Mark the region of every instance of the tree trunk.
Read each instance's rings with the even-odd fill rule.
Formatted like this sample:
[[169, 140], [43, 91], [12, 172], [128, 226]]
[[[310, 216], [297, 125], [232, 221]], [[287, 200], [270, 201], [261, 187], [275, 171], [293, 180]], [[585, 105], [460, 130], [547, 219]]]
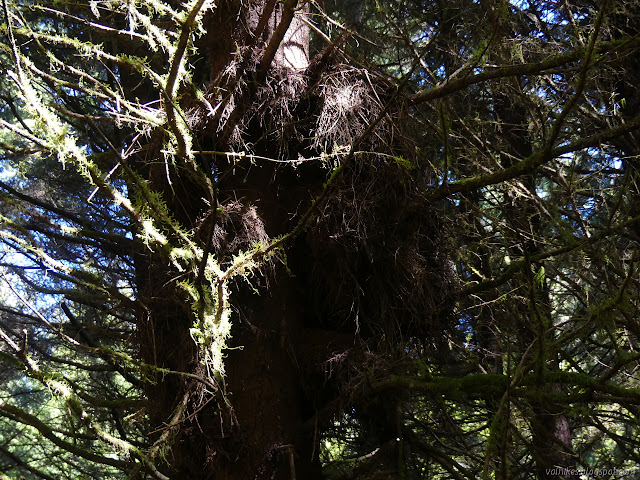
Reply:
[[[274, 61], [276, 64], [293, 72], [300, 72], [309, 66], [309, 28], [304, 20], [309, 8], [308, 4], [296, 12], [275, 56]], [[280, 21], [282, 14], [282, 6], [278, 3], [275, 13], [272, 18], [273, 31]]]
[[[234, 348], [229, 351], [225, 363], [226, 375], [214, 402], [196, 379], [174, 374], [155, 373], [147, 391], [154, 439], [170, 446], [170, 452], [152, 451], [151, 456], [166, 454], [167, 465], [161, 470], [171, 478], [231, 480], [238, 479], [321, 479], [317, 450], [313, 449], [314, 433], [304, 426], [313, 413], [305, 404], [299, 369], [293, 347], [305, 317], [295, 282], [283, 268], [277, 266], [265, 276], [271, 284], [268, 293], [254, 294], [244, 285], [232, 302], [242, 306], [242, 315], [235, 315], [232, 336]], [[199, 362], [197, 348], [190, 334], [195, 316], [188, 299], [177, 294], [176, 281], [181, 275], [164, 256], [140, 255], [136, 263], [140, 288], [138, 295], [145, 308], [138, 313], [141, 354], [145, 362], [173, 371], [205, 376], [207, 372]], [[210, 13], [207, 45], [212, 83], [219, 85], [229, 82], [229, 65], [238, 67], [242, 60], [238, 54], [247, 46], [259, 52], [269, 49], [255, 44], [260, 37], [267, 46], [282, 17], [281, 5], [271, 1], [252, 3], [231, 0], [220, 4]], [[158, 152], [158, 161], [142, 168], [151, 188], [162, 193], [169, 211], [186, 231], [198, 231], [206, 217], [216, 221], [217, 200], [209, 198], [205, 189], [171, 166], [167, 166]], [[218, 186], [220, 194], [246, 192], [246, 198], [240, 202], [247, 206], [260, 202], [268, 208], [256, 211], [270, 236], [286, 233], [290, 227], [288, 212], [299, 208], [299, 199], [291, 197], [283, 205], [283, 214], [271, 213], [271, 205], [282, 201], [269, 185], [274, 169], [257, 167], [241, 172], [240, 169]], [[308, 30], [298, 11], [274, 58], [275, 65], [297, 72], [308, 65]], [[202, 139], [223, 148], [218, 137]], [[203, 248], [207, 246], [207, 235], [198, 238]]]

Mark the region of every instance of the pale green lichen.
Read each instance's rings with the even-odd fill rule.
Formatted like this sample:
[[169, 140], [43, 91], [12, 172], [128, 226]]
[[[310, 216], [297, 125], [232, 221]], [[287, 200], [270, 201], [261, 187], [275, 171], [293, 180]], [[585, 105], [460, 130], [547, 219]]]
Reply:
[[150, 219], [143, 219], [141, 223], [142, 228], [142, 232], [139, 234], [139, 238], [143, 240], [147, 244], [155, 242], [165, 246], [168, 242], [167, 238], [155, 227], [154, 222]]
[[[200, 358], [213, 379], [224, 373], [224, 355], [231, 332], [231, 311], [229, 303], [229, 281], [237, 275], [246, 276], [261, 262], [255, 252], [239, 252], [228, 269], [223, 270], [214, 257], [196, 246], [192, 232], [186, 231], [173, 217], [161, 193], [154, 190], [152, 185], [127, 164], [127, 155], [122, 154], [118, 162], [128, 181], [126, 193], [115, 187], [110, 177], [98, 167], [73, 126], [51, 106], [52, 92], [41, 87], [33, 75], [44, 75], [16, 49], [14, 53], [16, 70], [8, 74], [18, 87], [19, 100], [24, 104], [25, 117], [34, 124], [31, 132], [17, 132], [48, 153], [54, 155], [63, 166], [71, 165], [84, 177], [92, 188], [105, 194], [128, 213], [138, 228], [137, 238], [151, 251], [166, 257], [181, 275], [177, 285], [193, 308], [195, 318], [190, 333], [199, 350]], [[112, 106], [111, 113], [120, 125], [129, 124], [141, 133], [160, 128], [166, 132], [163, 148], [165, 163], [192, 162], [192, 134], [184, 113], [175, 99], [179, 88], [190, 81], [187, 65], [194, 37], [204, 33], [202, 19], [205, 12], [217, 6], [211, 0], [191, 0], [178, 12], [161, 3], [127, 0], [119, 4], [108, 1], [90, 0], [89, 7], [97, 19], [106, 4], [125, 15], [130, 33], [145, 40], [151, 50], [165, 55], [169, 68], [166, 72], [153, 71], [147, 58], [126, 54], [113, 55], [105, 52], [101, 46], [43, 30], [26, 32], [37, 41], [44, 41], [72, 49], [80, 56], [128, 66], [151, 80], [164, 100], [161, 108], [155, 109], [126, 98], [121, 92], [94, 84], [90, 76], [79, 69], [77, 87], [84, 92], [95, 89], [98, 97]], [[37, 251], [38, 256], [51, 268], [83, 278], [80, 273], [51, 258], [44, 251]], [[49, 53], [49, 63], [53, 72], [71, 68]], [[169, 29], [158, 26], [158, 16], [168, 20], [175, 25]], [[74, 235], [78, 231], [63, 225], [63, 232]], [[36, 250], [23, 240], [25, 250]], [[71, 85], [59, 84], [60, 88], [76, 88]], [[58, 394], [67, 395], [61, 387]], [[198, 170], [193, 163], [189, 168]]]
[[169, 255], [172, 263], [180, 272], [186, 271], [189, 266], [189, 263], [193, 260], [195, 256], [193, 251], [189, 249], [176, 247], [172, 249]]
[[190, 330], [191, 337], [199, 348], [202, 363], [206, 366], [210, 376], [224, 375], [224, 355], [231, 332], [231, 313], [229, 303], [229, 292], [226, 282], [219, 280], [215, 283], [211, 283], [206, 290], [209, 291], [198, 293], [193, 287], [187, 288], [197, 300], [193, 303], [193, 307], [197, 314], [197, 318]]

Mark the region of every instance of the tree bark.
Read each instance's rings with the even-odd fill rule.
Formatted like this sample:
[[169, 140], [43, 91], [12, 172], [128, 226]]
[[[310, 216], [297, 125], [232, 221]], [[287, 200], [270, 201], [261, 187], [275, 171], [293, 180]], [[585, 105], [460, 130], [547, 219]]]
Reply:
[[[171, 478], [235, 480], [254, 479], [321, 479], [314, 433], [304, 426], [313, 413], [306, 403], [294, 346], [299, 333], [304, 326], [305, 308], [300, 302], [295, 281], [283, 267], [276, 267], [264, 276], [271, 282], [269, 290], [258, 295], [241, 285], [233, 304], [242, 305], [242, 314], [235, 316], [232, 331], [233, 347], [225, 361], [226, 376], [215, 401], [207, 397], [202, 385], [191, 377], [155, 372], [146, 392], [150, 402], [149, 411], [155, 440], [170, 445], [166, 466], [160, 470]], [[177, 293], [176, 280], [181, 275], [164, 256], [141, 254], [136, 263], [140, 288], [138, 295], [144, 307], [137, 315], [142, 357], [146, 363], [174, 371], [206, 376], [206, 371], [198, 360], [198, 352], [190, 333], [195, 317], [188, 300]], [[219, 85], [228, 80], [230, 66], [239, 67], [242, 61], [236, 53], [243, 51], [262, 52], [256, 32], [267, 46], [282, 17], [281, 5], [268, 1], [251, 3], [231, 0], [219, 4], [207, 21], [209, 27], [207, 44], [212, 82]], [[163, 194], [163, 199], [174, 218], [185, 231], [197, 231], [204, 217], [215, 217], [216, 199], [208, 198], [207, 190], [170, 165], [166, 165], [158, 151], [158, 160], [141, 168], [152, 189]], [[238, 171], [217, 185], [221, 195], [247, 193], [241, 203], [268, 205], [257, 212], [270, 236], [286, 233], [291, 226], [287, 212], [299, 208], [300, 198], [290, 196], [283, 200], [272, 189], [273, 167], [244, 169], [238, 166]], [[296, 73], [308, 65], [308, 30], [297, 11], [274, 59], [275, 66]], [[282, 213], [273, 213], [270, 208], [277, 202], [283, 203]], [[203, 248], [207, 246], [207, 235], [197, 236]], [[218, 139], [214, 137], [202, 140], [219, 145]], [[151, 454], [161, 455], [159, 448]]]

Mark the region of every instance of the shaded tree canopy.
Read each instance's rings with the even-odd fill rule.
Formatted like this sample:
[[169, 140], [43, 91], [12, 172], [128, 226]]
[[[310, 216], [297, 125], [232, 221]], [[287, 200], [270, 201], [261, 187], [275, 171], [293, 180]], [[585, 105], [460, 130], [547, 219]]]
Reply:
[[638, 262], [640, 227], [638, 64], [640, 8], [636, 1], [389, 1], [208, 0], [139, 2], [3, 0], [0, 52], [0, 379], [0, 471], [2, 478], [315, 479], [576, 479], [586, 470], [630, 472], [640, 463]]

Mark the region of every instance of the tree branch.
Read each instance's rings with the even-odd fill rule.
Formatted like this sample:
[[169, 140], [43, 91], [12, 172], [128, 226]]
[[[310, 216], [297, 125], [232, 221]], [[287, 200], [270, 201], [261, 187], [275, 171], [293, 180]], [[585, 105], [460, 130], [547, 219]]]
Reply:
[[[586, 47], [577, 47], [575, 50], [557, 55], [536, 63], [530, 63], [493, 67], [487, 67], [479, 73], [469, 75], [451, 80], [447, 80], [431, 88], [417, 93], [410, 97], [409, 103], [414, 105], [443, 97], [461, 90], [469, 86], [490, 80], [514, 76], [538, 75], [579, 60], [585, 56]], [[619, 53], [636, 48], [640, 45], [640, 36], [635, 36], [631, 40], [603, 42], [595, 46], [595, 53]]]
[[472, 191], [487, 186], [501, 183], [526, 174], [532, 173], [535, 169], [553, 159], [568, 153], [595, 146], [640, 128], [640, 114], [630, 121], [618, 126], [590, 136], [547, 151], [540, 150], [513, 166], [494, 173], [464, 179], [439, 186], [427, 193], [426, 198], [428, 202], [434, 202], [455, 193]]
[[27, 413], [20, 409], [2, 402], [0, 405], [0, 415], [10, 418], [16, 419], [22, 423], [30, 426], [34, 428], [44, 437], [60, 448], [92, 462], [111, 466], [121, 469], [128, 469], [135, 465], [134, 463], [115, 459], [95, 454], [77, 446], [75, 444], [64, 441], [54, 434], [50, 427], [36, 417]]

